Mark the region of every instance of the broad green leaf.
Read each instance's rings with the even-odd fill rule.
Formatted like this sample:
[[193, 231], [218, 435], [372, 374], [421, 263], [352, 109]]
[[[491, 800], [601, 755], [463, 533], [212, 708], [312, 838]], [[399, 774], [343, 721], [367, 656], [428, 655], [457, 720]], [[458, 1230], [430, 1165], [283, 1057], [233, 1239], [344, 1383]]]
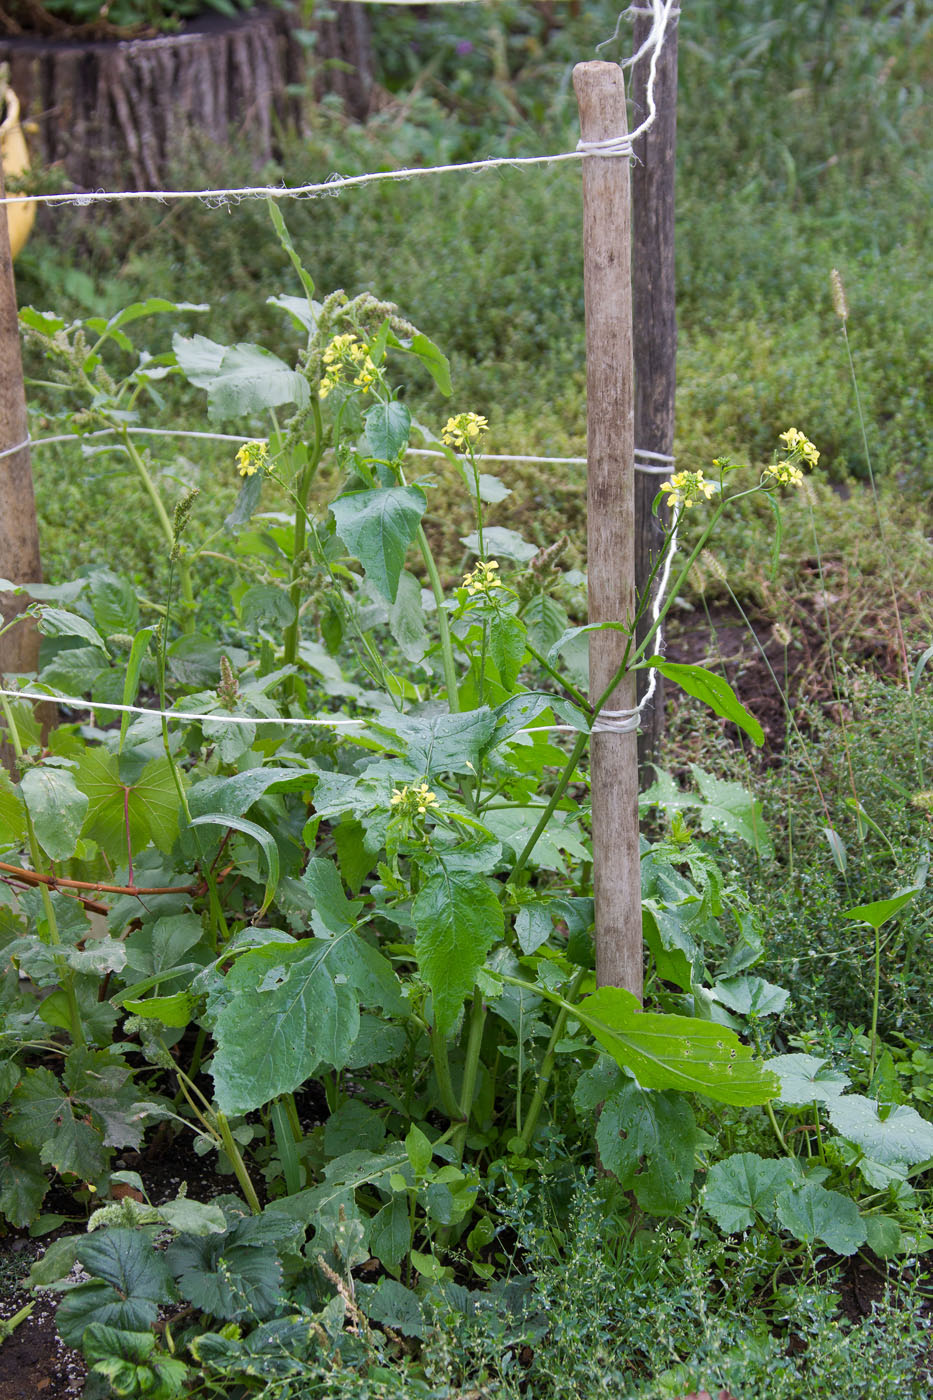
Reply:
[[773, 856], [773, 847], [760, 802], [741, 784], [718, 779], [691, 763], [691, 769], [700, 792], [699, 816], [702, 830], [709, 831], [717, 826], [747, 842], [762, 858], [770, 860]]
[[76, 785], [88, 796], [89, 803], [84, 832], [120, 861], [125, 861], [127, 856], [126, 824], [128, 816], [130, 837], [134, 854], [151, 841], [163, 852], [170, 852], [178, 833], [179, 800], [170, 762], [164, 757], [149, 760], [134, 784], [126, 784], [120, 781], [117, 756], [100, 749], [89, 749], [81, 756], [74, 771]]
[[883, 1259], [893, 1257], [902, 1250], [902, 1233], [897, 1221], [886, 1215], [870, 1215], [863, 1217], [866, 1230], [867, 1244], [874, 1254]]
[[260, 846], [265, 857], [267, 868], [267, 876], [262, 904], [256, 916], [261, 917], [272, 902], [279, 881], [280, 869], [279, 852], [274, 836], [264, 828], [242, 817], [213, 814], [205, 814], [192, 819], [189, 825], [193, 827], [210, 825], [238, 831], [254, 839]]
[[415, 952], [421, 974], [430, 987], [433, 995], [435, 1026], [439, 1034], [446, 1035], [453, 1029], [463, 1002], [472, 991], [478, 973], [489, 950], [504, 934], [504, 918], [502, 908], [488, 880], [481, 875], [450, 870], [441, 863], [426, 881], [412, 905], [412, 920], [417, 931]]
[[245, 627], [254, 626], [258, 623], [272, 623], [275, 629], [283, 630], [295, 619], [295, 608], [289, 596], [282, 588], [269, 584], [257, 584], [248, 588], [239, 602], [240, 620]]
[[[548, 824], [537, 839], [533, 855], [533, 864], [540, 868], [563, 872], [570, 860], [586, 861], [591, 857], [581, 838], [582, 834], [575, 814], [559, 811], [554, 812]], [[544, 806], [529, 806], [487, 810], [484, 814], [484, 821], [488, 829], [505, 845], [509, 847], [518, 855], [532, 835], [541, 817]]]
[[366, 438], [372, 449], [374, 457], [387, 462], [393, 462], [408, 444], [411, 427], [411, 414], [405, 405], [395, 400], [375, 403], [364, 415]]
[[780, 1082], [780, 1090], [776, 1096], [781, 1102], [791, 1106], [804, 1106], [817, 1102], [829, 1104], [839, 1099], [850, 1082], [848, 1076], [829, 1067], [824, 1059], [804, 1054], [792, 1054], [773, 1057], [765, 1062], [765, 1068], [777, 1076]]
[[389, 611], [389, 627], [403, 655], [409, 662], [416, 663], [423, 658], [428, 646], [428, 637], [421, 595], [421, 587], [417, 579], [407, 571], [403, 571], [400, 576], [395, 600]]
[[209, 415], [212, 419], [219, 420], [246, 415], [292, 402], [300, 408], [307, 407], [310, 396], [307, 380], [271, 352], [260, 346], [243, 343], [230, 347], [223, 347], [199, 335], [189, 339], [175, 334], [173, 345], [178, 362], [192, 384], [207, 390]]
[[309, 860], [300, 882], [310, 891], [313, 901], [312, 928], [321, 937], [343, 933], [355, 927], [360, 913], [364, 906], [361, 900], [352, 901], [347, 899], [338, 870], [332, 862], [323, 858], [313, 857]]
[[773, 1224], [778, 1193], [800, 1180], [800, 1169], [795, 1162], [785, 1158], [770, 1159], [751, 1152], [734, 1154], [710, 1167], [703, 1196], [703, 1207], [725, 1233], [735, 1233], [751, 1228], [758, 1218]]
[[[506, 527], [498, 526], [490, 526], [483, 530], [483, 542], [486, 556], [491, 559], [504, 558], [520, 564], [527, 564], [539, 551], [537, 546], [525, 540], [516, 532]], [[479, 554], [479, 534], [475, 531], [461, 538], [461, 542], [473, 553]]]
[[762, 1015], [775, 1014], [783, 1010], [789, 996], [789, 991], [770, 983], [759, 977], [746, 975], [718, 981], [712, 989], [712, 995], [721, 1004], [740, 1015]]
[[16, 1146], [9, 1138], [0, 1135], [0, 1213], [14, 1228], [22, 1228], [28, 1225], [36, 1218], [50, 1183], [38, 1154], [35, 1150]]
[[243, 479], [234, 508], [224, 519], [223, 527], [228, 533], [232, 533], [249, 522], [259, 505], [264, 477], [261, 472], [257, 472]]
[[100, 1130], [89, 1123], [83, 1110], [76, 1112], [69, 1094], [49, 1070], [39, 1067], [26, 1071], [9, 1104], [8, 1130], [17, 1143], [37, 1149], [43, 1163], [53, 1166], [58, 1172], [70, 1172], [85, 1180], [95, 1181], [105, 1169], [107, 1158]]
[[659, 656], [653, 656], [647, 659], [647, 665], [656, 669], [665, 677], [710, 707], [714, 713], [733, 723], [746, 732], [758, 747], [764, 743], [764, 734], [760, 724], [739, 701], [728, 682], [722, 677], [701, 667], [670, 662]]
[[828, 1106], [829, 1119], [839, 1133], [862, 1148], [868, 1158], [882, 1164], [903, 1163], [915, 1165], [933, 1157], [933, 1125], [908, 1105], [894, 1106], [885, 1118], [880, 1117], [878, 1102], [861, 1095], [852, 1094], [833, 1099]]
[[844, 911], [844, 917], [860, 922], [869, 924], [876, 931], [895, 914], [914, 898], [920, 888], [915, 888], [888, 899], [854, 907]]
[[134, 635], [139, 625], [139, 607], [136, 593], [127, 579], [108, 570], [98, 570], [90, 577], [89, 590], [94, 613], [95, 623], [105, 637], [118, 633]]
[[477, 767], [481, 754], [495, 731], [496, 717], [486, 706], [463, 713], [427, 715], [398, 715], [391, 720], [391, 729], [407, 742], [406, 757], [417, 770], [426, 777], [447, 772], [469, 773]]
[[801, 1186], [785, 1189], [777, 1198], [777, 1219], [779, 1224], [797, 1239], [806, 1243], [821, 1241], [838, 1254], [846, 1256], [854, 1254], [867, 1240], [866, 1227], [856, 1204], [851, 1198], [808, 1181]]
[[58, 1306], [55, 1323], [67, 1345], [79, 1347], [84, 1331], [93, 1322], [134, 1332], [147, 1332], [156, 1320], [159, 1309], [174, 1300], [177, 1295], [164, 1254], [154, 1249], [146, 1234], [128, 1228], [116, 1227], [87, 1236], [77, 1247], [77, 1259], [93, 1277], [90, 1282], [80, 1283], [63, 1297]]
[[227, 1242], [224, 1237], [214, 1234], [206, 1236], [182, 1237], [169, 1246], [165, 1254], [166, 1261], [176, 1278], [179, 1294], [198, 1310], [229, 1321], [251, 1318], [267, 1318], [274, 1312], [280, 1300], [282, 1270], [273, 1245], [255, 1246]]
[[[673, 1089], [701, 1093], [717, 1101], [739, 1105], [762, 1104], [777, 1095], [778, 1082], [729, 1029], [690, 1017], [642, 1012], [636, 997], [620, 988], [604, 987], [569, 1009], [619, 1065], [630, 1068], [643, 1088]], [[566, 1005], [562, 1000], [541, 990], [541, 994]]]
[[70, 696], [89, 694], [100, 677], [110, 670], [109, 658], [94, 645], [60, 649], [50, 661], [43, 666], [39, 676], [40, 683]]
[[627, 635], [631, 633], [631, 628], [628, 624], [621, 622], [608, 621], [599, 623], [593, 623], [567, 628], [556, 638], [550, 646], [547, 655], [547, 660], [553, 664], [564, 650], [579, 639], [601, 631], [618, 631]]
[[345, 493], [331, 502], [330, 508], [339, 535], [351, 553], [359, 560], [372, 583], [390, 603], [395, 601], [406, 555], [415, 538], [427, 505], [425, 496], [419, 488], [408, 486]]
[[[394, 1279], [381, 1278], [377, 1285], [362, 1285], [357, 1287], [357, 1294], [366, 1315], [369, 1319], [410, 1337], [424, 1338], [428, 1332], [421, 1301], [415, 1292]], [[387, 1262], [375, 1245], [375, 1221], [372, 1244], [373, 1253], [383, 1262]], [[405, 1226], [410, 1235], [403, 1199], [398, 1201], [406, 1217]], [[389, 1207], [385, 1207], [380, 1216], [397, 1205], [395, 1201]], [[393, 1272], [399, 1267], [396, 1263]]]
[[385, 1125], [380, 1115], [357, 1099], [345, 1100], [327, 1120], [324, 1130], [324, 1150], [328, 1160], [340, 1156], [354, 1149], [359, 1149], [374, 1152], [380, 1149], [385, 1139], [386, 1131]]
[[226, 817], [240, 817], [265, 793], [311, 789], [317, 781], [318, 773], [298, 767], [270, 766], [246, 769], [228, 778], [213, 777], [202, 780], [189, 790], [189, 806], [194, 817], [209, 813]]
[[157, 1020], [160, 1024], [170, 1028], [185, 1028], [191, 1020], [194, 1007], [194, 999], [186, 990], [171, 995], [159, 996], [141, 1000], [125, 1000], [123, 1004], [126, 1010], [131, 1014]]
[[651, 1215], [665, 1216], [677, 1212], [690, 1201], [697, 1135], [694, 1116], [688, 1102], [682, 1095], [647, 1091], [627, 1079], [604, 1104], [597, 1125], [596, 1138], [601, 1164], [614, 1174], [625, 1189], [634, 1188], [638, 1204]]
[[431, 1142], [416, 1124], [412, 1124], [405, 1139], [406, 1152], [413, 1172], [417, 1178], [424, 1177], [431, 1168], [433, 1153]]
[[88, 796], [77, 787], [72, 772], [66, 769], [46, 767], [28, 769], [19, 785], [39, 843], [52, 860], [66, 860], [72, 858], [89, 806]]
[[498, 477], [485, 473], [479, 473], [479, 495], [481, 500], [488, 504], [497, 504], [508, 497], [513, 492]]
[[[208, 1009], [213, 1018], [216, 1049], [211, 1068], [218, 1104], [228, 1114], [246, 1113], [301, 1085], [321, 1063], [337, 1069], [345, 1066], [360, 1026], [359, 1000], [394, 1011], [402, 1005], [395, 976], [385, 958], [356, 934], [348, 931], [325, 940], [307, 939], [292, 944], [276, 943], [253, 949], [239, 956], [223, 981], [222, 989]], [[262, 1043], [263, 1056], [256, 1056], [256, 1043]]]
[[98, 318], [88, 320], [87, 325], [96, 331], [103, 339], [107, 338], [114, 332], [140, 319], [157, 314], [185, 312], [200, 312], [210, 310], [209, 304], [203, 303], [199, 304], [184, 302], [177, 303], [160, 297], [152, 297], [132, 304], [115, 313], [100, 326]]
[[107, 649], [103, 639], [93, 625], [80, 615], [57, 608], [41, 607], [38, 616], [38, 629], [42, 635], [57, 637], [80, 637], [107, 656]]

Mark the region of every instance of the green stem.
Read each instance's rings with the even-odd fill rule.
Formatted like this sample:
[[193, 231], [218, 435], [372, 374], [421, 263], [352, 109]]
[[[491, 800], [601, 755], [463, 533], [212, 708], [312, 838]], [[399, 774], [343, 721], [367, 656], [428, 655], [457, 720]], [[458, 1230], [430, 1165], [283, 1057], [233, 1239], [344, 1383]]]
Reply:
[[[85, 1046], [86, 1040], [78, 1006], [74, 983], [75, 973], [59, 951], [54, 956], [55, 965], [66, 1000], [72, 1040], [77, 1046]], [[21, 764], [25, 754], [15, 717], [7, 697], [0, 695], [0, 701], [10, 740], [17, 762]], [[48, 886], [40, 882], [40, 892], [47, 923], [49, 944], [57, 949], [61, 947], [61, 940], [57, 925], [57, 919]], [[40, 874], [48, 874], [30, 813], [24, 801], [23, 808], [33, 870]]]
[[767, 1101], [765, 1105], [767, 1113], [777, 1140], [785, 1154], [789, 1157], [793, 1156], [789, 1149], [786, 1141], [776, 1119], [771, 1102]]
[[588, 711], [589, 705], [588, 697], [579, 688], [575, 686], [553, 666], [548, 662], [547, 658], [534, 647], [526, 636], [525, 641], [525, 647], [542, 668], [569, 693], [578, 705]]
[[[141, 455], [135, 447], [127, 430], [118, 428], [118, 436], [152, 502], [161, 528], [171, 550], [175, 549], [176, 543], [173, 525], [159, 492]], [[178, 558], [178, 569], [182, 595], [186, 605], [185, 632], [193, 631], [195, 600], [190, 570], [186, 561]]]
[[443, 667], [448, 695], [448, 705], [451, 713], [459, 713], [459, 702], [458, 689], [452, 644], [447, 615], [443, 607], [444, 593], [434, 556], [423, 527], [419, 525], [417, 535], [418, 545], [427, 570], [430, 584], [436, 605]]
[[579, 733], [573, 748], [552, 795], [535, 828], [518, 857], [511, 874], [513, 882], [523, 869], [538, 840], [548, 824], [552, 815], [565, 792], [589, 737], [588, 733]]
[[262, 1208], [240, 1151], [234, 1139], [225, 1115], [218, 1111], [214, 1111], [211, 1116], [215, 1124], [222, 1143], [246, 1198], [247, 1203], [254, 1214], [261, 1214]]
[[487, 1014], [484, 1000], [479, 988], [475, 987], [471, 1011], [461, 1090], [460, 1111], [462, 1121], [452, 1139], [456, 1164], [460, 1164], [463, 1156], [476, 1087], [483, 1034]]
[[299, 611], [301, 600], [300, 559], [305, 550], [307, 522], [307, 499], [323, 455], [323, 425], [319, 401], [316, 397], [312, 399], [312, 412], [314, 424], [314, 435], [308, 461], [299, 478], [295, 516], [290, 592], [289, 596], [295, 612], [294, 620], [289, 624], [284, 637], [284, 661], [286, 665], [293, 665], [297, 658], [300, 627], [299, 622]]
[[881, 955], [881, 935], [879, 926], [874, 929], [875, 940], [873, 1000], [869, 1068], [869, 1084], [874, 1076], [877, 1050], [877, 1028], [879, 1009], [880, 995]]
[[461, 1117], [461, 1110], [453, 1086], [448, 1057], [446, 1039], [432, 1028], [430, 1036], [433, 1062], [442, 1106], [446, 1114], [455, 1124], [459, 1124]]
[[[556, 1047], [564, 1032], [565, 1025], [570, 1014], [570, 1007], [562, 1006], [558, 1013], [539, 1072], [534, 1094], [528, 1109], [520, 1136], [523, 1145], [520, 1153], [525, 1154], [531, 1141], [546, 1096], [556, 1057]], [[585, 969], [580, 969], [575, 975], [568, 992], [568, 1002], [573, 1000], [585, 975]]]

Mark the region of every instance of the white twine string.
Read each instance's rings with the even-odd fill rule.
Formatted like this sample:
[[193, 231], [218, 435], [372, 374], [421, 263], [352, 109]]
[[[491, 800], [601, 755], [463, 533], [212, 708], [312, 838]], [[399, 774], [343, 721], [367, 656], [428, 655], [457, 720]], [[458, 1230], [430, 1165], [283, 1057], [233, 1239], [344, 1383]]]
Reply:
[[[13, 455], [24, 449], [64, 443], [76, 444], [88, 440], [116, 436], [117, 429], [100, 429], [83, 435], [63, 434], [36, 439], [29, 436], [18, 444], [0, 451], [0, 460]], [[133, 435], [243, 443], [245, 439], [243, 435], [194, 430], [179, 430], [131, 427], [124, 430]], [[587, 465], [587, 457], [546, 456], [508, 453], [476, 454], [476, 461], [496, 461], [535, 464], [548, 464]], [[647, 474], [667, 475], [673, 467], [675, 457], [635, 448], [634, 470]], [[447, 455], [439, 450], [408, 447], [405, 452], [410, 455], [442, 459]], [[653, 459], [668, 465], [653, 465], [639, 459]], [[251, 438], [250, 441], [268, 443], [268, 438]]]
[[665, 39], [668, 22], [675, 0], [652, 0], [650, 10], [653, 20], [650, 33], [636, 55], [626, 62], [626, 67], [638, 61], [650, 50], [649, 72], [646, 86], [647, 116], [632, 132], [605, 141], [590, 143], [581, 141], [576, 150], [528, 157], [503, 156], [474, 161], [387, 171], [368, 172], [353, 176], [332, 175], [326, 180], [294, 186], [259, 186], [190, 190], [94, 191], [79, 193], [9, 195], [0, 201], [1, 205], [35, 204], [88, 206], [92, 204], [149, 201], [159, 202], [200, 200], [216, 206], [247, 199], [314, 198], [381, 181], [400, 181], [431, 175], [454, 173], [463, 174], [504, 167], [519, 168], [588, 158], [592, 156], [631, 156], [634, 142], [652, 126], [656, 118], [655, 85], [657, 61]]

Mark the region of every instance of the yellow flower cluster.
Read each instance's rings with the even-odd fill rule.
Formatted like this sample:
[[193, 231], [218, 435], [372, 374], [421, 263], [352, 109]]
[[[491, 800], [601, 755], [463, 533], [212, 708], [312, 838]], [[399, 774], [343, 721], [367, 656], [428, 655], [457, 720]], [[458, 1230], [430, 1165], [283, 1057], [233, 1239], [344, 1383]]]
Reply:
[[779, 435], [780, 439], [790, 451], [800, 457], [810, 466], [815, 468], [819, 462], [820, 453], [812, 442], [801, 432], [795, 428], [791, 428]]
[[240, 477], [250, 477], [258, 471], [264, 470], [268, 461], [268, 447], [263, 441], [251, 440], [244, 443], [238, 450], [235, 458]]
[[801, 468], [789, 460], [781, 460], [765, 469], [763, 475], [779, 485], [799, 486], [803, 479], [803, 473]]
[[467, 412], [450, 417], [442, 432], [442, 442], [458, 451], [467, 451], [488, 427], [488, 422], [485, 417], [471, 412]]
[[350, 383], [366, 392], [377, 379], [378, 370], [369, 353], [369, 348], [354, 333], [345, 333], [334, 337], [323, 353], [325, 372], [320, 385], [319, 396], [325, 398], [341, 380], [345, 370]]
[[470, 597], [479, 594], [489, 595], [495, 590], [503, 587], [502, 580], [498, 577], [496, 572], [499, 568], [498, 561], [480, 561], [477, 565], [476, 569], [466, 575], [463, 580], [463, 585]]
[[680, 507], [691, 508], [700, 497], [711, 498], [715, 492], [716, 486], [714, 482], [706, 480], [703, 471], [699, 470], [695, 472], [683, 471], [674, 474], [669, 481], [661, 485], [661, 493], [668, 493], [668, 503], [673, 511]]
[[394, 789], [391, 798], [391, 806], [397, 809], [399, 815], [416, 816], [422, 816], [426, 814], [429, 808], [438, 806], [437, 796], [424, 782], [416, 786], [405, 786], [401, 789]]

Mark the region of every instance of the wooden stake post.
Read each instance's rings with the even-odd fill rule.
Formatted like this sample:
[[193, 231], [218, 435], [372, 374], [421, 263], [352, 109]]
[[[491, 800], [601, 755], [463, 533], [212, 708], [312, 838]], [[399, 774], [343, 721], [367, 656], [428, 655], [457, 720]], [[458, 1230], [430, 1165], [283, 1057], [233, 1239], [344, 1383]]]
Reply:
[[[590, 622], [630, 622], [634, 615], [633, 384], [629, 161], [625, 155], [592, 156], [583, 160], [584, 285], [587, 353], [588, 513], [588, 598]], [[641, 996], [643, 983], [641, 902], [637, 804], [638, 788], [636, 733], [596, 733], [591, 740], [591, 768], [597, 983], [623, 987]], [[584, 143], [617, 138], [627, 132], [624, 74], [617, 64], [589, 62], [577, 65], [572, 73]], [[590, 636], [590, 698], [596, 702], [622, 662], [626, 639], [621, 631], [605, 630]], [[625, 677], [604, 704], [608, 710], [631, 709], [635, 700], [634, 677]]]
[[[40, 582], [42, 577], [29, 446], [0, 459], [0, 577], [17, 582]], [[6, 206], [0, 204], [0, 451], [26, 441], [28, 429], [14, 278], [9, 239]], [[0, 639], [0, 677], [7, 673], [35, 672], [38, 668], [39, 636], [32, 622], [18, 625]], [[29, 598], [0, 592], [0, 614], [5, 622], [28, 606]], [[12, 749], [0, 744], [0, 763], [12, 769]], [[0, 199], [5, 189], [0, 168]]]
[[[672, 15], [658, 59], [654, 88], [656, 115], [653, 125], [634, 145], [635, 162], [632, 171], [632, 226], [635, 405], [635, 441], [641, 450], [672, 455], [675, 422], [676, 338], [674, 243], [674, 198], [677, 86], [677, 19]], [[664, 476], [635, 472], [635, 582], [639, 596], [646, 585], [663, 536], [651, 506]], [[663, 678], [658, 674], [654, 695], [644, 710], [638, 744], [643, 777], [653, 777], [644, 770], [655, 760], [663, 728], [664, 700]], [[631, 70], [634, 121], [639, 124], [647, 117], [648, 56]], [[652, 15], [636, 12], [633, 27], [633, 53], [637, 53], [651, 30]], [[639, 621], [638, 640], [642, 639], [651, 624], [648, 609]], [[645, 694], [648, 672], [638, 673], [638, 698]]]

